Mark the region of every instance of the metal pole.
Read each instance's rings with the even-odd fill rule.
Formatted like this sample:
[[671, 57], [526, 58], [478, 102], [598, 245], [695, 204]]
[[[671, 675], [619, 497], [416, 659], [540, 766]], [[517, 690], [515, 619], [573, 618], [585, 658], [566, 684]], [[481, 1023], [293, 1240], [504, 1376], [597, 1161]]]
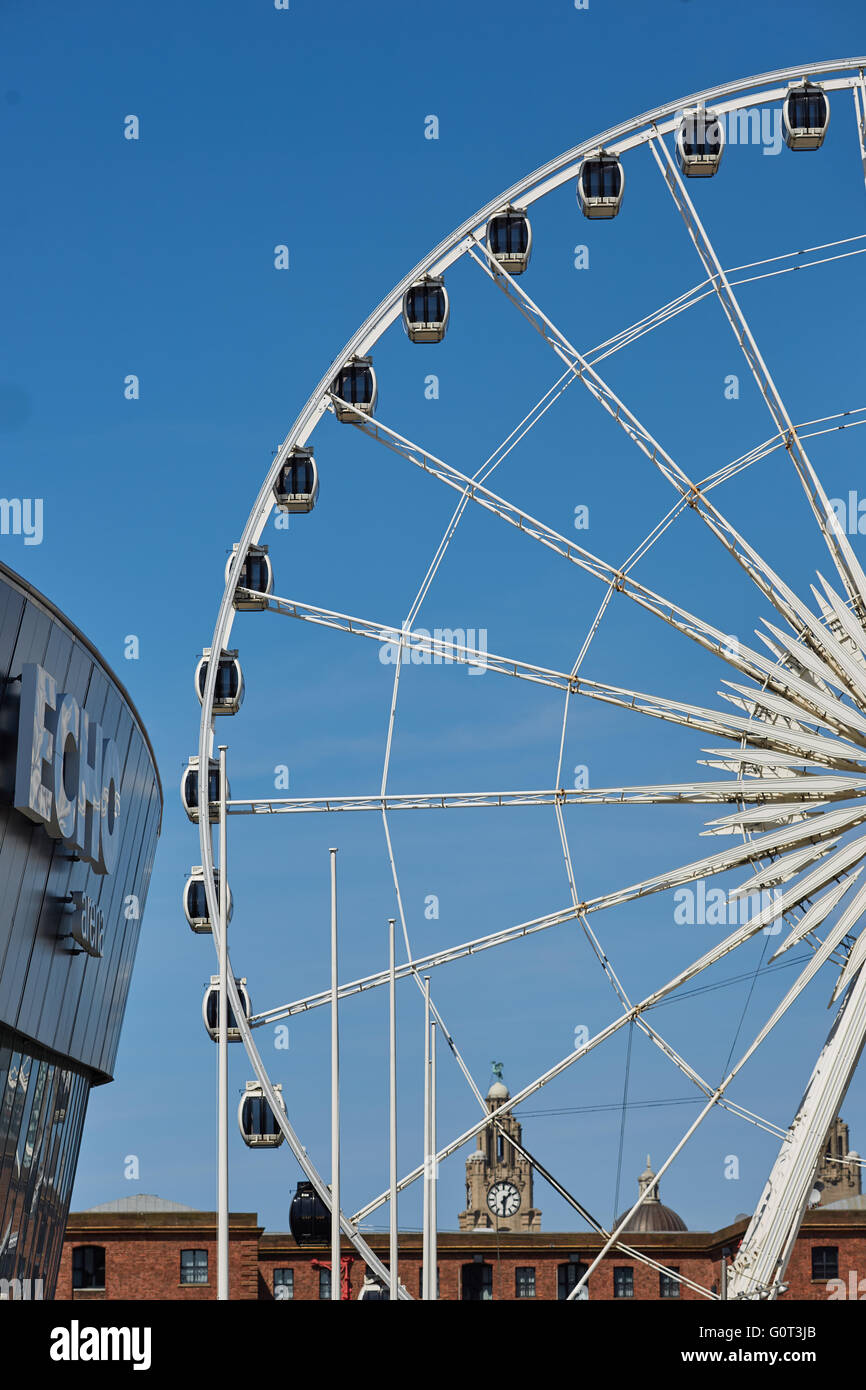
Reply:
[[331, 1301], [341, 1300], [340, 1174], [339, 1131], [339, 1040], [338, 1015], [337, 913], [336, 848], [330, 848], [331, 899], [331, 1142]]
[[430, 1064], [430, 977], [426, 976], [424, 980], [425, 1014], [424, 1045], [424, 1160], [423, 1205], [422, 1274], [422, 1300], [430, 1299], [429, 1264], [430, 1224]]
[[396, 1054], [396, 981], [395, 958], [395, 919], [389, 919], [389, 1049], [390, 1053], [389, 1100], [390, 1217], [389, 1267], [390, 1271], [390, 1302], [398, 1299], [399, 1284], [398, 1261], [398, 1210], [397, 1125], [396, 1087], [397, 1083]]
[[728, 1257], [730, 1252], [727, 1246], [722, 1251], [720, 1277], [720, 1299], [726, 1302], [728, 1295], [727, 1289], [728, 1281]]
[[437, 1148], [436, 1125], [436, 1046], [437, 1026], [434, 1020], [430, 1026], [430, 1135], [431, 1157], [430, 1198], [430, 1268], [429, 1279], [431, 1300], [438, 1300], [437, 1262], [438, 1258], [437, 1209], [437, 1185], [438, 1179], [436, 1158]]
[[[228, 1215], [228, 1061], [227, 921], [228, 915], [227, 830], [226, 804], [227, 800], [226, 745], [219, 745], [220, 778], [219, 795], [219, 862], [220, 866], [219, 899], [219, 1022], [218, 1045], [218, 1134], [217, 1138], [218, 1178], [217, 1285], [217, 1300], [229, 1300]], [[208, 791], [208, 766], [202, 768], [200, 759], [198, 774], [199, 815], [206, 814]]]

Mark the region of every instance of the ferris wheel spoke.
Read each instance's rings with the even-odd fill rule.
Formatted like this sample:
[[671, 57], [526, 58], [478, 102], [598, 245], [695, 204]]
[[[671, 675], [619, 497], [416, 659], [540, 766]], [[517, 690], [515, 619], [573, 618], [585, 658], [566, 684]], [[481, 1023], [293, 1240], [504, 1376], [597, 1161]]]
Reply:
[[[438, 1165], [475, 1136], [489, 1124], [501, 1118], [615, 1034], [684, 984], [720, 960], [757, 930], [759, 926], [736, 931], [643, 1000], [611, 1021], [605, 1028], [561, 1059], [544, 1073], [438, 1151], [434, 1158]], [[389, 1193], [385, 1192], [362, 1207], [351, 1217], [352, 1223], [358, 1224], [389, 1200]], [[725, 1090], [753, 1049], [755, 1045], [722, 1086], [715, 1091], [705, 1113], [721, 1100]], [[398, 1191], [402, 1191], [423, 1175], [424, 1165], [419, 1165], [398, 1182]], [[748, 1112], [743, 1112], [746, 1118], [759, 1119]], [[866, 839], [862, 851], [866, 855]], [[567, 916], [574, 915], [570, 909]]]
[[[412, 441], [407, 440], [382, 422], [359, 411], [356, 425], [359, 430], [473, 502], [517, 528], [521, 533], [545, 546], [585, 571], [643, 606], [646, 610], [744, 672], [755, 677], [774, 675], [774, 667], [766, 659], [739, 642], [732, 646], [730, 637], [674, 602], [655, 593], [629, 576], [628, 571], [649, 549], [687, 503], [683, 498], [650, 533], [622, 567], [614, 567], [484, 486], [474, 478], [469, 477]], [[592, 636], [601, 616], [600, 612], [591, 631]], [[602, 612], [609, 599], [609, 593], [602, 603]]]
[[[808, 962], [797, 979], [763, 1026], [741, 1058], [715, 1090], [704, 1108], [658, 1171], [660, 1179], [707, 1116], [721, 1099], [733, 1081], [826, 961], [846, 932], [849, 915], [859, 915], [866, 907], [866, 884], [859, 891], [847, 912], [831, 931], [821, 947]], [[629, 1222], [649, 1194], [643, 1192], [630, 1211], [624, 1216], [582, 1278], [575, 1291], [579, 1291], [580, 1285], [586, 1282], [593, 1270], [604, 1257], [613, 1242], [626, 1228]]]
[[[375, 421], [365, 419], [359, 427], [462, 494], [462, 498], [406, 621], [413, 619], [441, 560], [461, 514], [467, 497], [619, 591], [670, 626], [754, 679], [766, 678], [802, 703], [804, 709], [817, 709], [826, 714], [830, 707], [828, 700], [816, 702], [814, 684], [786, 675], [783, 682], [774, 663], [686, 610], [635, 581], [626, 574], [627, 565], [618, 570], [435, 457]], [[866, 734], [866, 719], [836, 701], [830, 723], [836, 729], [858, 728]], [[788, 639], [788, 652], [822, 677], [834, 680], [839, 657], [828, 669]], [[857, 688], [866, 700], [866, 673], [857, 672], [856, 664], [843, 655], [844, 689]], [[398, 658], [386, 756], [387, 764], [402, 658], [402, 648]], [[657, 527], [635, 554], [638, 558], [656, 537]], [[611, 594], [607, 594], [590, 634], [592, 638]], [[271, 608], [287, 602], [262, 595]], [[578, 665], [589, 643], [584, 644]]]
[[781, 801], [780, 814], [791, 814], [790, 798], [798, 799], [806, 809], [811, 804], [866, 796], [866, 778], [812, 775], [764, 780], [753, 777], [737, 780], [705, 781], [598, 788], [558, 788], [479, 792], [459, 792], [332, 797], [238, 799], [227, 803], [229, 815], [340, 813], [350, 811], [474, 809], [501, 807], [625, 804], [734, 804], [742, 802], [770, 805]]
[[[416, 957], [395, 967], [398, 980], [409, 977], [415, 972], [422, 972], [547, 929], [576, 919], [577, 911], [570, 906], [535, 919], [482, 936], [452, 947], [443, 948], [426, 956]], [[265, 1026], [279, 1020], [330, 1003], [332, 992], [327, 990], [256, 1015], [250, 1020], [253, 1027]], [[389, 976], [388, 970], [380, 970], [353, 982], [346, 982], [338, 987], [338, 997], [342, 999], [387, 984]]]
[[791, 458], [825, 542], [849, 596], [861, 618], [866, 616], [866, 577], [849, 541], [830, 506], [826, 493], [811, 463], [758, 347], [741, 307], [663, 139], [659, 137], [648, 141], [651, 152], [681, 216], [776, 426], [785, 439], [785, 446]]
[[[587, 361], [508, 273], [492, 257], [486, 247], [478, 243], [486, 258], [482, 260], [473, 248], [471, 255], [565, 362], [571, 361], [575, 374], [617, 424], [696, 512], [764, 595], [797, 633], [799, 639], [806, 641], [837, 668], [837, 644], [823, 634], [813, 615], [792, 590], [726, 519], [640, 422]], [[830, 509], [828, 525], [839, 530], [835, 514]]]
[[[398, 978], [404, 978], [416, 971], [420, 972], [575, 919], [582, 913], [595, 911], [736, 867], [759, 857], [766, 847], [762, 841], [752, 841], [749, 845], [703, 860], [657, 878], [608, 895], [564, 908], [554, 913], [400, 964], [396, 971]], [[631, 1017], [656, 1005], [681, 986], [716, 963], [798, 902], [812, 895], [828, 882], [851, 868], [866, 855], [866, 836], [847, 845], [831, 859], [824, 858], [819, 868], [786, 895], [758, 913], [632, 1009]], [[329, 1003], [332, 997], [330, 989], [252, 1016], [250, 1022], [253, 1027], [265, 1026], [285, 1018]], [[386, 984], [389, 971], [383, 970], [338, 987], [340, 999]], [[764, 838], [773, 841], [772, 853], [781, 852], [778, 835]], [[819, 841], [814, 858], [822, 854]]]
[[[670, 722], [731, 738], [743, 738], [759, 747], [777, 747], [780, 751], [811, 754], [827, 765], [857, 772], [866, 760], [863, 750], [843, 740], [833, 740], [781, 725], [737, 717], [621, 687], [615, 687], [437, 638], [425, 630], [399, 631], [379, 623], [292, 600], [262, 594], [269, 611], [397, 647], [403, 647], [433, 664], [466, 664], [617, 705]], [[834, 644], [839, 660], [858, 670], [836, 639], [826, 632], [827, 644]], [[792, 644], [793, 653], [801, 650]], [[853, 711], [848, 718], [857, 718]]]
[[[706, 278], [685, 292], [586, 352], [586, 359], [594, 365], [693, 307], [715, 292], [711, 278]], [[866, 254], [866, 248], [859, 247], [849, 251], [774, 269], [757, 275], [731, 279], [730, 283], [734, 286], [797, 272], [804, 269], [861, 254]], [[864, 233], [779, 255], [727, 269], [726, 273], [729, 277], [745, 270], [760, 268], [783, 260], [810, 255], [816, 251], [830, 249], [864, 239]]]
[[[698, 487], [701, 492], [705, 493], [726, 482], [748, 468], [785, 446], [785, 438], [777, 433], [743, 455], [710, 474], [699, 482]], [[803, 425], [796, 426], [800, 439], [808, 439], [865, 425], [866, 419], [852, 419], [847, 417], [862, 415], [866, 408], [858, 407], [825, 417], [820, 423], [831, 421], [842, 421], [843, 423], [827, 424], [825, 429], [809, 430]]]

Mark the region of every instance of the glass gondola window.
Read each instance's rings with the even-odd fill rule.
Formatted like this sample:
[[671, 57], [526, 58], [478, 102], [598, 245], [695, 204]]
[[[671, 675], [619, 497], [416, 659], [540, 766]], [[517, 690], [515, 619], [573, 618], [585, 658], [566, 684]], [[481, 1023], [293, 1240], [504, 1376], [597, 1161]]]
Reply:
[[341, 369], [337, 376], [334, 386], [334, 393], [342, 399], [352, 404], [366, 404], [371, 400], [373, 392], [372, 374], [368, 366], [353, 362]]
[[585, 195], [591, 198], [614, 198], [619, 195], [621, 184], [621, 167], [617, 159], [601, 157], [596, 159], [588, 159], [584, 164], [582, 174], [583, 187]]
[[525, 217], [506, 214], [494, 217], [491, 221], [490, 228], [491, 249], [494, 256], [519, 254], [525, 252], [528, 244], [528, 225]]
[[291, 457], [283, 466], [283, 472], [281, 482], [281, 491], [289, 495], [308, 494], [312, 491], [314, 479], [313, 464], [309, 457]]
[[816, 88], [806, 88], [791, 93], [788, 99], [788, 116], [790, 125], [796, 129], [819, 129], [825, 124], [827, 109], [827, 102], [823, 92]]
[[442, 321], [445, 313], [445, 297], [443, 289], [440, 285], [428, 284], [412, 286], [407, 293], [407, 313], [410, 321], [429, 323]]
[[722, 139], [721, 125], [716, 117], [701, 113], [692, 113], [684, 118], [683, 131], [683, 145], [686, 155], [694, 157], [706, 157], [713, 156], [719, 151]]

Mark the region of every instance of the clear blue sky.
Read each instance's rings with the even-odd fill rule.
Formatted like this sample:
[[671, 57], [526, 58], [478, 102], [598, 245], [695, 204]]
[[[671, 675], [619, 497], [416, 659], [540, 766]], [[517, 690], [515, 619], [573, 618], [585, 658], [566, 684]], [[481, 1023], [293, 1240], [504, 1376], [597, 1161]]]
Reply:
[[[188, 932], [179, 897], [199, 844], [178, 803], [178, 777], [197, 740], [196, 658], [212, 633], [225, 565], [275, 448], [334, 354], [388, 289], [454, 226], [523, 174], [595, 132], [657, 104], [736, 77], [864, 51], [863, 8], [852, 0], [699, 3], [695, 0], [592, 0], [584, 12], [565, 0], [483, 7], [293, 2], [281, 13], [267, 0], [33, 6], [5, 0], [0, 71], [5, 327], [0, 383], [4, 494], [45, 498], [44, 543], [0, 537], [0, 557], [55, 600], [97, 643], [137, 700], [159, 756], [167, 805], [114, 1082], [92, 1097], [72, 1207], [143, 1191], [213, 1209], [216, 1052], [200, 1024], [201, 995], [215, 964], [210, 942]], [[265, 615], [244, 614], [234, 628], [249, 686], [243, 713], [226, 727], [234, 794], [266, 795], [282, 762], [298, 795], [378, 791], [392, 673], [373, 646]], [[327, 982], [327, 845], [340, 845], [343, 975], [381, 967], [394, 900], [379, 818], [237, 822], [231, 838], [235, 969], [248, 977], [256, 1011], [305, 995]], [[270, 536], [278, 593], [397, 624], [408, 608], [452, 510], [453, 496], [328, 417], [315, 437], [323, 484], [317, 512]], [[451, 272], [452, 326], [441, 348], [411, 347], [396, 326], [377, 349], [381, 418], [471, 473], [560, 373], [557, 360], [471, 264]], [[623, 214], [611, 225], [582, 219], [570, 183], [533, 212], [536, 242], [527, 288], [582, 349], [602, 341], [701, 279], [699, 263], [646, 150], [630, 156]], [[568, 889], [551, 809], [393, 816], [392, 828], [414, 950], [432, 950], [568, 904]], [[477, 1080], [486, 1088], [494, 1058], [514, 1091], [569, 1051], [576, 1025], [598, 1029], [617, 1007], [577, 928], [564, 927], [435, 973], [434, 994]], [[562, 711], [559, 695], [488, 673], [416, 667], [404, 679], [390, 785], [397, 792], [552, 786]], [[605, 363], [607, 377], [692, 476], [703, 477], [773, 432], [718, 306], [708, 301]], [[567, 670], [601, 597], [598, 586], [488, 516], [471, 512], [418, 619], [427, 626], [487, 628], [490, 649]], [[862, 234], [866, 204], [850, 98], [844, 94], [821, 154], [764, 156], [760, 146], [729, 149], [718, 177], [697, 190], [702, 214], [727, 266]], [[495, 488], [566, 533], [580, 503], [591, 512], [585, 545], [619, 564], [673, 502], [673, 494], [577, 385], [495, 475]], [[741, 299], [796, 422], [862, 405], [863, 258], [855, 257], [744, 287]], [[525, 1105], [527, 1145], [604, 1219], [615, 1204], [620, 1110], [624, 1082], [623, 1035]], [[699, 811], [603, 807], [567, 813], [579, 890], [587, 897], [701, 856]], [[352, 1210], [387, 1184], [386, 1000], [380, 991], [344, 1007], [345, 1201]], [[662, 1194], [694, 1228], [712, 1228], [753, 1207], [776, 1149], [770, 1137], [723, 1115], [708, 1122], [665, 1181]], [[704, 739], [581, 701], [571, 713], [564, 767], [587, 764], [592, 785], [692, 779]], [[623, 602], [606, 619], [584, 668], [586, 675], [712, 705], [723, 669]], [[747, 641], [765, 607], [696, 519], [683, 517], [637, 575]], [[803, 592], [824, 558], [791, 470], [776, 455], [715, 493], [716, 503]], [[655, 1021], [711, 1080], [720, 1075], [738, 1031], [741, 1050], [792, 976], [791, 970], [669, 1005]], [[593, 921], [628, 990], [638, 997], [715, 939], [716, 928], [675, 926], [671, 894]], [[827, 1028], [828, 974], [735, 1093], [741, 1102], [787, 1124]], [[289, 1053], [266, 1052], [310, 1153], [328, 1170], [327, 1015], [292, 1020]], [[233, 1134], [231, 1204], [283, 1229], [298, 1170], [288, 1151], [250, 1154]], [[628, 1110], [618, 1206], [633, 1196], [647, 1150], [660, 1162], [696, 1110], [690, 1103]], [[420, 1004], [410, 982], [400, 993], [401, 1169], [420, 1160]], [[853, 430], [816, 440], [811, 454], [833, 497], [862, 486], [862, 436]], [[691, 1094], [682, 1076], [636, 1036], [630, 1078], [631, 1100], [679, 1100]], [[441, 1058], [440, 1137], [473, 1123], [475, 1105], [456, 1067]], [[441, 1170], [440, 1222], [452, 1227], [463, 1200], [463, 1152]], [[547, 1230], [576, 1226], [569, 1210], [539, 1181], [535, 1195]], [[866, 1145], [862, 1083], [844, 1107], [857, 1145]], [[714, 978], [754, 971], [766, 943], [762, 937]], [[250, 1075], [240, 1047], [232, 1054], [232, 1096]], [[400, 1207], [406, 1225], [420, 1224], [419, 1193]], [[440, 375], [440, 400], [424, 400], [426, 373]], [[274, 246], [290, 247], [291, 269], [274, 270]], [[740, 400], [723, 398], [728, 374], [740, 374]], [[140, 377], [140, 400], [123, 398], [127, 374]], [[139, 660], [123, 659], [127, 634], [140, 637]], [[140, 140], [123, 139], [127, 115], [139, 116]], [[589, 247], [590, 269], [574, 269], [574, 246]], [[440, 118], [439, 141], [423, 139], [428, 114]], [[723, 1177], [728, 1154], [740, 1158], [740, 1180]], [[124, 1179], [124, 1158], [135, 1154], [141, 1180]], [[439, 920], [423, 917], [428, 894], [440, 897]]]

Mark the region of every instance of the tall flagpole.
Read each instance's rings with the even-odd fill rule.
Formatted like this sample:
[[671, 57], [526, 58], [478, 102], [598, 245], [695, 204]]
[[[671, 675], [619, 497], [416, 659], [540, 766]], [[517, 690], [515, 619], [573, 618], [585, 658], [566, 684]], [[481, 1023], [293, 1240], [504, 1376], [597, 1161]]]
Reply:
[[397, 1080], [396, 1057], [396, 980], [395, 957], [395, 919], [389, 919], [389, 1143], [390, 1181], [390, 1240], [389, 1245], [390, 1301], [398, 1300], [399, 1282], [398, 1259], [398, 1221], [397, 1118], [396, 1092]]
[[430, 1026], [430, 1152], [431, 1156], [430, 1195], [430, 1212], [429, 1271], [430, 1297], [433, 1301], [438, 1299], [438, 1286], [437, 1265], [438, 1261], [437, 1208], [437, 1184], [438, 1180], [436, 1160], [437, 1146], [436, 1127], [436, 1048], [437, 1026], [434, 1020]]
[[429, 1264], [430, 1230], [430, 981], [428, 975], [424, 980], [425, 1012], [424, 1047], [424, 1161], [423, 1206], [422, 1271], [422, 1300], [430, 1299]]
[[341, 1296], [340, 1170], [339, 1093], [338, 969], [337, 946], [337, 903], [336, 848], [330, 848], [331, 890], [331, 985], [332, 989], [331, 1012], [331, 1301], [340, 1300]]
[[[219, 933], [218, 1098], [218, 1169], [217, 1300], [229, 1300], [228, 1220], [228, 1075], [227, 912], [228, 892], [227, 851], [227, 804], [226, 745], [219, 745], [219, 752]], [[209, 773], [207, 767], [203, 769], [200, 761], [198, 772], [198, 799], [200, 816], [207, 814]]]

